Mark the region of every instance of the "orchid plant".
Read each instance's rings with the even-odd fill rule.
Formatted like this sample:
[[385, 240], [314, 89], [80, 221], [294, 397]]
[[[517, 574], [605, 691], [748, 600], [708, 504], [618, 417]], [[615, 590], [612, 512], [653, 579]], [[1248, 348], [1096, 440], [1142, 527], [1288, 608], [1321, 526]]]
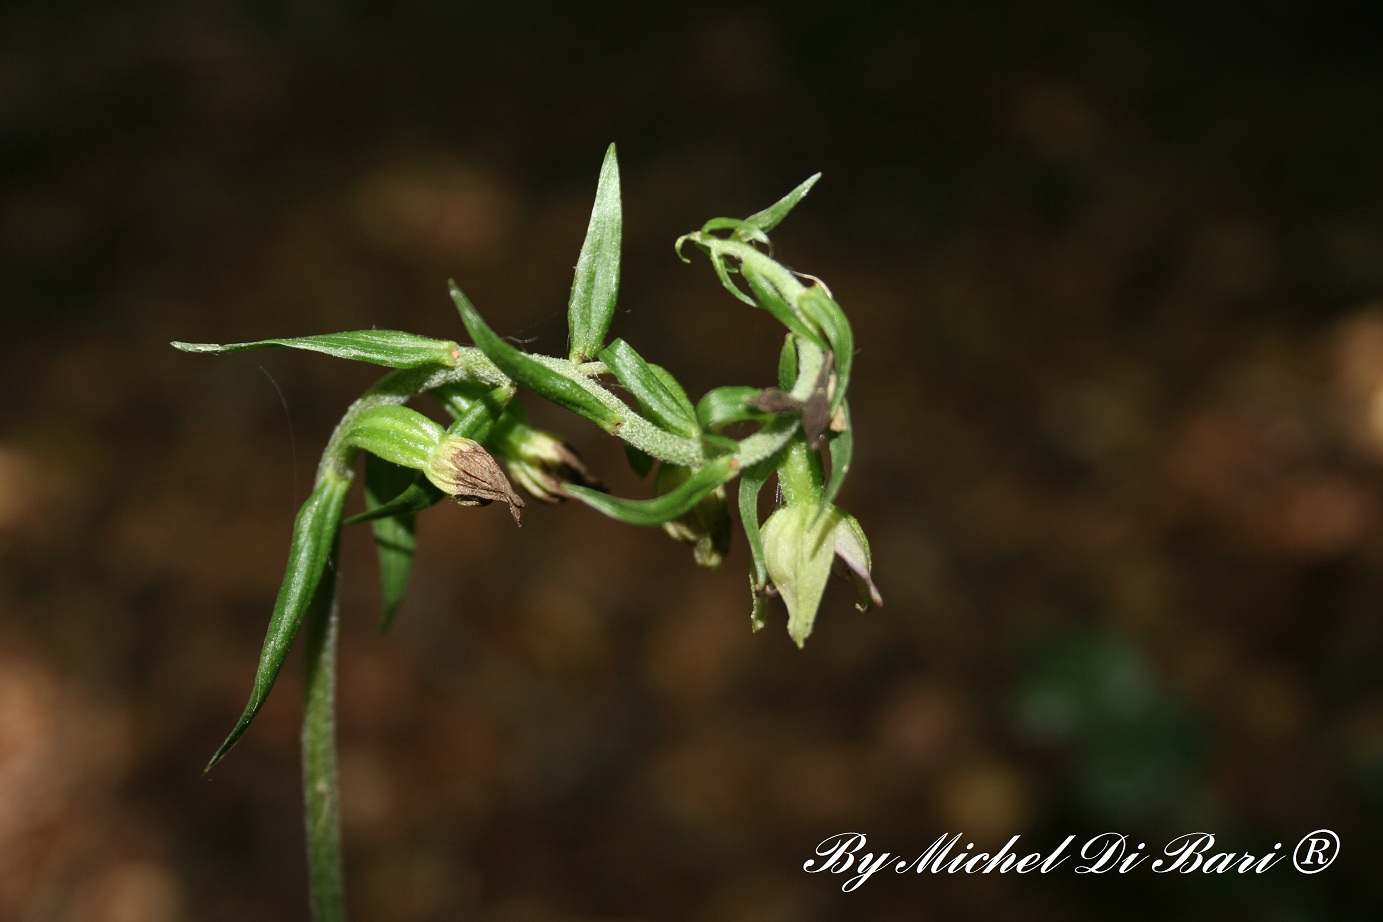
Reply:
[[[623, 339], [607, 339], [619, 284], [622, 219], [618, 165], [612, 144], [601, 167], [595, 203], [575, 273], [568, 309], [570, 348], [566, 357], [525, 353], [495, 333], [453, 281], [450, 292], [473, 346], [396, 331], [370, 330], [222, 345], [173, 342], [185, 352], [218, 353], [269, 347], [302, 349], [394, 368], [348, 409], [323, 451], [313, 490], [296, 516], [286, 572], [274, 606], [248, 703], [234, 728], [206, 767], [210, 771], [240, 739], [266, 700], [296, 635], [305, 633], [307, 697], [302, 734], [305, 806], [313, 913], [319, 922], [345, 919], [334, 729], [338, 567], [333, 564], [345, 526], [369, 522], [374, 532], [383, 589], [383, 626], [387, 628], [410, 579], [417, 514], [449, 497], [461, 506], [505, 502], [517, 523], [524, 503], [510, 479], [533, 498], [553, 503], [572, 498], [620, 522], [662, 528], [693, 547], [697, 563], [714, 568], [722, 562], [731, 534], [728, 487], [738, 477], [738, 509], [751, 556], [752, 627], [763, 628], [769, 598], [782, 597], [789, 635], [800, 647], [810, 634], [833, 564], [857, 582], [861, 610], [882, 603], [871, 576], [870, 547], [858, 522], [834, 503], [851, 463], [853, 432], [847, 396], [854, 348], [850, 324], [825, 285], [774, 260], [767, 236], [812, 188], [818, 173], [772, 206], [741, 220], [720, 217], [676, 241], [679, 256], [690, 245], [705, 253], [724, 288], [744, 303], [767, 311], [787, 329], [774, 387], [728, 386], [712, 389], [694, 405], [671, 372], [646, 360]], [[657, 468], [650, 499], [612, 497], [562, 437], [532, 427], [515, 398], [523, 388], [583, 417], [623, 442], [630, 465], [641, 479]], [[348, 518], [342, 510], [362, 452], [365, 510]], [[446, 427], [405, 404], [419, 397], [434, 398], [451, 421]], [[778, 506], [761, 525], [758, 503], [760, 492], [776, 476]]]

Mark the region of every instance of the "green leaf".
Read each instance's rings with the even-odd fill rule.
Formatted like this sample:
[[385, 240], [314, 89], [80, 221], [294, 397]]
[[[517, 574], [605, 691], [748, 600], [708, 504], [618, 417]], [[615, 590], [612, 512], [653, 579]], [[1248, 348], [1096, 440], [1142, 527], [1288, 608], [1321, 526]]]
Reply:
[[820, 505], [818, 515], [822, 514], [835, 500], [849, 470], [853, 452], [853, 431], [849, 415], [848, 404], [843, 403], [842, 408], [845, 424], [844, 430], [831, 436], [829, 441], [830, 473]]
[[733, 232], [733, 236], [737, 239], [748, 241], [775, 228], [801, 200], [821, 177], [821, 173], [817, 173], [810, 177], [773, 205], [752, 215], [743, 221], [740, 227]]
[[566, 487], [570, 494], [605, 515], [628, 524], [643, 525], [659, 525], [677, 518], [687, 513], [718, 487], [732, 479], [738, 471], [739, 463], [733, 456], [723, 456], [707, 463], [671, 492], [650, 500], [633, 500], [620, 498], [579, 486]]
[[[371, 522], [378, 560], [382, 598], [381, 630], [388, 630], [410, 578], [416, 543], [416, 511], [376, 516]], [[416, 486], [423, 493], [416, 471], [387, 462], [370, 454], [365, 461], [364, 493], [367, 511], [378, 511]], [[439, 500], [444, 494], [422, 478]]]
[[724, 255], [714, 249], [707, 252], [714, 271], [724, 288], [738, 299], [747, 304], [755, 307], [759, 306], [753, 298], [742, 290], [730, 277], [730, 271], [737, 271], [730, 268]]
[[451, 295], [470, 335], [478, 347], [499, 369], [519, 383], [557, 404], [590, 420], [608, 432], [614, 432], [624, 420], [618, 413], [603, 403], [588, 388], [587, 383], [564, 375], [515, 348], [496, 335], [453, 281], [450, 285]]
[[616, 339], [599, 356], [614, 375], [634, 396], [641, 411], [652, 421], [666, 431], [689, 437], [696, 437], [701, 433], [696, 417], [685, 397], [685, 393], [675, 394], [646, 361], [624, 340]]
[[172, 346], [182, 351], [193, 353], [224, 353], [271, 347], [284, 347], [317, 352], [352, 360], [361, 361], [394, 368], [409, 368], [432, 364], [455, 366], [460, 358], [460, 347], [455, 342], [430, 338], [404, 332], [388, 330], [366, 330], [295, 338], [277, 338], [243, 343], [223, 344], [173, 342]]
[[648, 367], [651, 371], [662, 383], [668, 392], [679, 405], [684, 416], [692, 420], [696, 418], [695, 409], [683, 387], [667, 369], [660, 365], [648, 362]]
[[751, 466], [743, 471], [739, 487], [738, 505], [741, 521], [752, 557], [751, 586], [756, 598], [766, 589], [768, 582], [758, 514], [758, 497], [777, 466], [776, 456]]
[[610, 144], [602, 164], [594, 206], [576, 268], [569, 304], [568, 314], [571, 343], [570, 360], [579, 363], [595, 357], [600, 351], [613, 316], [619, 284], [622, 222], [619, 173], [615, 145]]
[[696, 410], [696, 417], [700, 425], [708, 430], [717, 430], [732, 423], [747, 420], [767, 420], [770, 415], [752, 406], [749, 401], [763, 393], [761, 389], [748, 386], [723, 386], [707, 392], [698, 403]]
[[832, 413], [839, 409], [846, 393], [851, 375], [853, 359], [853, 336], [850, 325], [843, 311], [820, 284], [806, 287], [799, 300], [799, 305], [809, 320], [821, 328], [824, 332], [834, 357], [834, 370], [836, 377], [836, 384], [831, 402]]
[[424, 477], [409, 485], [404, 491], [386, 502], [350, 517], [341, 522], [343, 526], [355, 525], [395, 516], [414, 515], [435, 505], [447, 496]]
[[218, 763], [242, 736], [266, 700], [306, 612], [321, 584], [338, 531], [342, 509], [350, 480], [327, 475], [322, 478], [299, 512], [295, 521], [287, 568], [274, 608], [260, 657], [249, 702], [234, 729], [206, 766], [208, 771]]
[[779, 359], [778, 368], [778, 380], [780, 389], [788, 390], [793, 387], [797, 379], [798, 355], [798, 348], [793, 334], [789, 333], [785, 338]]
[[767, 311], [790, 331], [803, 339], [824, 346], [824, 341], [797, 309], [791, 306], [780, 291], [751, 263], [746, 262], [741, 265], [741, 272], [748, 283], [758, 305]]

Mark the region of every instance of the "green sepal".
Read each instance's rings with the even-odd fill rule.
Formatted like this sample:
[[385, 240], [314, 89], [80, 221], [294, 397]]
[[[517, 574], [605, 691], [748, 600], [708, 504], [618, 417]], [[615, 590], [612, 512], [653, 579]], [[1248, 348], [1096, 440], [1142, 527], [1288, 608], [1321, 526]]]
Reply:
[[570, 359], [578, 363], [595, 357], [600, 351], [613, 316], [619, 286], [622, 215], [619, 173], [615, 145], [610, 144], [602, 164], [594, 205], [576, 268], [568, 308], [569, 331], [571, 340]]
[[778, 225], [805, 196], [820, 178], [822, 174], [818, 172], [801, 183], [793, 190], [773, 205], [754, 214], [743, 220], [738, 228], [733, 231], [733, 237], [747, 242], [759, 239]]
[[[382, 597], [381, 630], [388, 629], [406, 588], [411, 571], [416, 543], [415, 525], [416, 510], [377, 515], [371, 522], [377, 554]], [[364, 495], [368, 512], [383, 509], [421, 482], [417, 472], [385, 461], [373, 455], [368, 455], [365, 462]], [[437, 499], [442, 497], [441, 491], [436, 491]]]
[[182, 351], [192, 353], [224, 353], [271, 347], [283, 347], [318, 352], [341, 358], [395, 368], [410, 368], [433, 364], [456, 367], [461, 354], [458, 344], [451, 341], [434, 339], [400, 331], [386, 330], [364, 330], [293, 338], [276, 338], [244, 343], [220, 344], [173, 342], [172, 346]]
[[668, 432], [693, 438], [701, 434], [696, 416], [683, 393], [674, 393], [648, 363], [623, 339], [615, 339], [599, 356], [612, 373], [634, 396], [642, 413], [653, 422]]
[[502, 371], [511, 378], [551, 401], [590, 420], [608, 432], [614, 432], [624, 422], [620, 415], [604, 404], [589, 390], [585, 380], [567, 376], [515, 348], [496, 335], [453, 281], [450, 285], [450, 292], [468, 332], [480, 350]]
[[344, 442], [400, 466], [420, 470], [426, 467], [433, 451], [444, 435], [444, 430], [440, 425], [417, 411], [398, 405], [387, 404], [370, 408], [358, 414], [344, 433]]
[[684, 482], [668, 493], [649, 500], [633, 500], [620, 498], [579, 486], [566, 487], [570, 494], [598, 511], [618, 521], [636, 525], [660, 525], [686, 514], [718, 487], [732, 479], [738, 471], [739, 463], [733, 456], [723, 456], [709, 462], [696, 471]]
[[653, 467], [655, 459], [647, 453], [624, 441], [623, 445], [627, 461], [631, 469], [639, 479], [647, 476]]
[[203, 770], [207, 772], [223, 758], [242, 736], [266, 700], [306, 612], [322, 582], [339, 528], [342, 508], [349, 488], [349, 479], [327, 475], [323, 477], [301, 508], [295, 520], [286, 572], [276, 600], [257, 668], [250, 699], [236, 726]]

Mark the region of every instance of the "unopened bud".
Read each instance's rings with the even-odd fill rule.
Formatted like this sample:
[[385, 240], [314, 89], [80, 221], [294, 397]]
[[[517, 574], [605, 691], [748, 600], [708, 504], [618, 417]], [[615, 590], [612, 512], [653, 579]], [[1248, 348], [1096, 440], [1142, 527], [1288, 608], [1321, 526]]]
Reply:
[[590, 474], [583, 461], [573, 448], [562, 439], [548, 432], [524, 426], [520, 431], [518, 426], [508, 432], [508, 437], [496, 446], [514, 480], [535, 498], [545, 502], [555, 503], [567, 500], [566, 485], [573, 484], [604, 491], [605, 485]]
[[[663, 530], [676, 540], [692, 545], [697, 564], [712, 569], [719, 567], [728, 551], [732, 528], [724, 485], [717, 487], [682, 517], [663, 523]], [[656, 481], [656, 489], [659, 494], [666, 494], [687, 480], [692, 472], [688, 468], [665, 463], [659, 466]]]

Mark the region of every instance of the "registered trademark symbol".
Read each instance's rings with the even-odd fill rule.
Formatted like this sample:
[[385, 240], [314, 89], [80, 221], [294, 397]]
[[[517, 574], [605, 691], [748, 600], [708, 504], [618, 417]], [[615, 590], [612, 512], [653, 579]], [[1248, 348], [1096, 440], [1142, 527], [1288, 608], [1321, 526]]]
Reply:
[[1320, 829], [1306, 835], [1300, 840], [1293, 853], [1293, 863], [1297, 870], [1304, 874], [1314, 874], [1323, 870], [1331, 864], [1338, 855], [1341, 846], [1339, 836], [1331, 830]]

